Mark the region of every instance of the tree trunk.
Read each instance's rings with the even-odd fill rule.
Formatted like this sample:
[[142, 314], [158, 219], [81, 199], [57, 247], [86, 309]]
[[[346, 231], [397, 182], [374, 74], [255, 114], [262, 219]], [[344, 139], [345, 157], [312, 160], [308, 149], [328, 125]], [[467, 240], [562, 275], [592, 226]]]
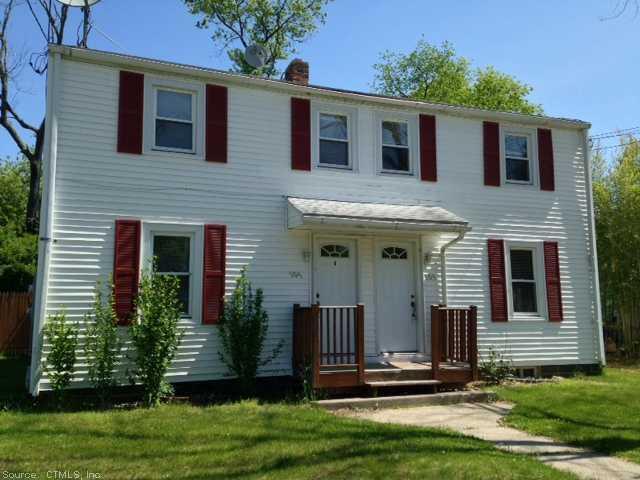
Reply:
[[30, 159], [30, 180], [26, 216], [26, 231], [30, 233], [37, 234], [39, 230], [41, 195], [41, 155], [36, 158]]
[[35, 146], [33, 153], [27, 156], [30, 164], [30, 178], [29, 193], [27, 202], [26, 221], [26, 232], [36, 234], [39, 232], [42, 181], [42, 160], [45, 130], [45, 119], [43, 119], [37, 132]]

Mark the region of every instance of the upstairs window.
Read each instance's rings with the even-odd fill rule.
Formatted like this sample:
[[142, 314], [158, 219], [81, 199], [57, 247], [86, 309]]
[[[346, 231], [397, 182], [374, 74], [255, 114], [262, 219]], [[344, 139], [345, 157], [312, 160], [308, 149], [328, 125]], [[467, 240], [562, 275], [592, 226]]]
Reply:
[[344, 115], [327, 113], [319, 113], [319, 164], [323, 166], [327, 166], [343, 168], [350, 168], [351, 163], [349, 156], [349, 127], [348, 116]]
[[170, 275], [176, 277], [179, 281], [179, 286], [178, 297], [182, 305], [182, 313], [185, 315], [191, 315], [192, 267], [192, 237], [188, 236], [157, 234], [153, 234], [153, 255], [157, 262], [157, 274]]
[[505, 145], [506, 181], [514, 183], [521, 183], [532, 184], [532, 171], [531, 144], [529, 135], [508, 133], [504, 135]]
[[193, 153], [195, 149], [195, 129], [194, 125], [195, 97], [194, 93], [159, 88], [155, 90], [155, 124], [154, 147], [157, 149]]
[[382, 121], [382, 171], [394, 173], [410, 173], [411, 169], [410, 160], [410, 154], [408, 128], [408, 123], [404, 122], [386, 121]]
[[509, 252], [510, 258], [512, 297], [512, 307], [514, 313], [531, 313], [538, 314], [538, 299], [536, 271], [535, 250], [531, 249], [511, 248]]

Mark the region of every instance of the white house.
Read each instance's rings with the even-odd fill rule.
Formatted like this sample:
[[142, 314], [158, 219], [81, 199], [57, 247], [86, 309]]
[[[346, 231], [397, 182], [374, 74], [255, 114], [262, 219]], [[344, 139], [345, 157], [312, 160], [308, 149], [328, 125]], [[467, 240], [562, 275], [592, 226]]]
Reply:
[[[308, 66], [296, 60], [287, 71], [287, 81], [269, 80], [203, 68], [92, 50], [53, 46], [50, 50], [46, 116], [45, 190], [43, 198], [30, 386], [32, 394], [49, 387], [40, 367], [47, 350], [40, 335], [48, 315], [64, 308], [70, 321], [79, 321], [91, 305], [96, 281], [114, 274], [119, 318], [126, 329], [140, 270], [153, 254], [159, 257], [160, 270], [180, 276], [185, 313], [180, 326], [186, 332], [169, 376], [172, 382], [222, 379], [227, 374], [218, 357], [217, 324], [224, 294], [230, 292], [241, 269], [246, 266], [254, 286], [263, 288], [270, 320], [268, 347], [284, 341], [281, 355], [261, 372], [264, 376], [290, 375], [301, 358], [314, 362], [317, 386], [345, 386], [367, 382], [366, 365], [398, 366], [402, 361], [425, 365], [425, 379], [447, 380], [430, 370], [466, 371], [456, 379], [466, 382], [474, 366], [476, 345], [481, 359], [492, 347], [521, 367], [531, 367], [543, 374], [596, 367], [604, 363], [588, 148], [588, 123], [569, 119], [525, 115], [430, 103], [308, 85]], [[74, 385], [85, 386], [86, 369], [80, 363]], [[430, 308], [437, 304], [460, 308]]]

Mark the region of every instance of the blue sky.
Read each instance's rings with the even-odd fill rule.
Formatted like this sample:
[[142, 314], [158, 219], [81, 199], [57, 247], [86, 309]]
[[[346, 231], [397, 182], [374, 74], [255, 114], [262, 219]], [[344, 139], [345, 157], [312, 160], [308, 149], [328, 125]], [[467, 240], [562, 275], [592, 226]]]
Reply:
[[[640, 17], [634, 18], [632, 11], [617, 19], [600, 21], [614, 11], [617, 0], [481, 0], [335, 0], [328, 8], [327, 22], [299, 50], [298, 55], [310, 63], [311, 81], [315, 84], [369, 91], [374, 72], [372, 67], [383, 50], [409, 52], [421, 37], [432, 43], [451, 42], [459, 54], [469, 58], [475, 66], [491, 65], [533, 86], [532, 100], [543, 105], [547, 114], [581, 119], [593, 123], [593, 134], [640, 126], [640, 95], [637, 88], [640, 75]], [[194, 28], [195, 19], [180, 0], [103, 0], [94, 9], [94, 18], [98, 29], [114, 41], [109, 40], [99, 32], [95, 32], [89, 45], [94, 48], [217, 68], [228, 68], [227, 56], [211, 40], [208, 32]], [[32, 78], [27, 67], [22, 74], [24, 92], [19, 95], [19, 108], [29, 120], [36, 122], [42, 117], [44, 106], [44, 87], [41, 80]], [[23, 6], [16, 14], [12, 28], [12, 40], [24, 50], [38, 49], [42, 45], [34, 24]], [[0, 157], [16, 154], [17, 149], [3, 129], [0, 133]]]

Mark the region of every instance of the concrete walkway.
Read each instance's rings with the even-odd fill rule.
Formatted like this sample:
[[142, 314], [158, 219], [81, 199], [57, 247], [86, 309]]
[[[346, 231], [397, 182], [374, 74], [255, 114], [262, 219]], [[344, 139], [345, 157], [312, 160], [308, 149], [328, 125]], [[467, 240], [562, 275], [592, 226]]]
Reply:
[[624, 480], [640, 479], [640, 465], [612, 457], [559, 443], [547, 437], [534, 436], [513, 428], [504, 426], [502, 421], [512, 408], [510, 404], [500, 402], [491, 404], [467, 403], [450, 405], [378, 410], [350, 411], [342, 411], [341, 414], [386, 423], [394, 423], [427, 427], [446, 428], [491, 442], [498, 448], [513, 452], [535, 455], [542, 462], [558, 469], [569, 471], [582, 478], [589, 479]]

